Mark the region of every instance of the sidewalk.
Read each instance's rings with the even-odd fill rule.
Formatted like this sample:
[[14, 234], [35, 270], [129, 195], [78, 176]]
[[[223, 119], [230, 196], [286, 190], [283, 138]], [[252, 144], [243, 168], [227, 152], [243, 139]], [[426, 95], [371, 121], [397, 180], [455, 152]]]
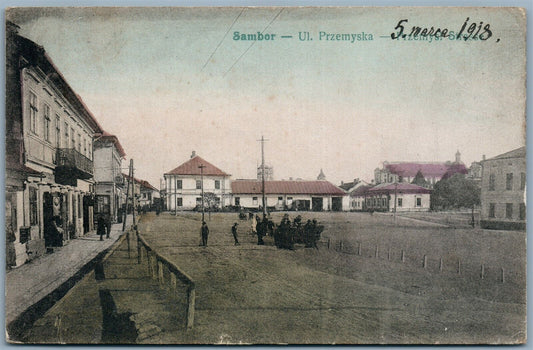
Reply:
[[[99, 236], [95, 233], [91, 233], [71, 241], [66, 245], [58, 249], [53, 253], [42, 256], [6, 273], [5, 288], [5, 302], [6, 326], [23, 314], [26, 310], [40, 301], [61, 286], [77, 273], [85, 265], [93, 259], [100, 253], [110, 247], [120, 236], [122, 232], [122, 223], [112, 225], [110, 239], [99, 240]], [[128, 215], [126, 223], [126, 229], [132, 225], [132, 216]]]

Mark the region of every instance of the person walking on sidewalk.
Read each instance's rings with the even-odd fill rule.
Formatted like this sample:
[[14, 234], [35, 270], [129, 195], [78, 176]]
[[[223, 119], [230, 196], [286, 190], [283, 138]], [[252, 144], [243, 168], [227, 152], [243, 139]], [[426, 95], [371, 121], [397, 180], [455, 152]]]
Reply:
[[202, 222], [201, 232], [202, 242], [202, 246], [207, 246], [208, 237], [209, 233], [209, 229], [205, 221]]
[[106, 230], [106, 223], [103, 214], [99, 214], [98, 216], [97, 223], [97, 233], [100, 237], [100, 241], [102, 241]]
[[108, 239], [110, 238], [111, 226], [111, 216], [108, 212], [105, 216], [106, 235], [107, 240]]
[[236, 221], [232, 227], [232, 232], [234, 240], [234, 245], [240, 245], [238, 239], [237, 233], [237, 229], [238, 223], [237, 224]]

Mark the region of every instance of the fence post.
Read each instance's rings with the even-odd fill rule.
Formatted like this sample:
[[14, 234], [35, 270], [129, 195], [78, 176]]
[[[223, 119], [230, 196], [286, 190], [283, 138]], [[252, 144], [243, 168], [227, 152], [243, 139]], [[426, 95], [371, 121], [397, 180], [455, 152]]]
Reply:
[[339, 243], [339, 251], [342, 252], [343, 248], [343, 243], [342, 239]]
[[459, 258], [458, 260], [457, 272], [460, 276], [461, 272], [461, 261]]
[[442, 272], [443, 268], [443, 260], [444, 259], [440, 258], [439, 265], [439, 271]]
[[175, 274], [171, 272], [170, 273], [170, 290], [176, 292], [177, 286], [177, 279]]
[[160, 285], [163, 286], [164, 282], [164, 278], [163, 263], [158, 258], [157, 260], [157, 264], [158, 276], [158, 280]]
[[388, 261], [390, 261], [391, 256], [390, 252], [391, 254], [391, 248], [390, 247], [388, 248], [387, 257]]
[[423, 260], [423, 268], [425, 269], [427, 266], [427, 257], [428, 256], [424, 255]]
[[358, 254], [360, 257], [361, 253], [361, 250], [362, 242], [359, 242], [358, 249]]
[[401, 250], [401, 260], [403, 264], [405, 261], [405, 254], [404, 250]]
[[140, 239], [139, 238], [137, 233], [137, 250], [138, 264], [141, 264], [142, 262], [142, 251]]
[[376, 244], [375, 253], [375, 258], [379, 258], [379, 246], [380, 245]]
[[190, 282], [189, 286], [187, 290], [188, 305], [187, 314], [187, 327], [188, 329], [192, 329], [194, 324], [195, 302], [195, 286], [193, 282]]
[[327, 243], [327, 248], [330, 249], [330, 243], [331, 239], [329, 237]]
[[156, 255], [154, 251], [152, 251], [150, 255], [151, 259], [150, 258], [151, 264], [150, 262], [152, 279], [156, 280], [157, 278], [157, 262]]
[[501, 282], [504, 283], [505, 283], [505, 272], [503, 266], [501, 269]]
[[483, 279], [484, 279], [485, 269], [484, 264], [481, 264], [481, 269], [480, 278]]

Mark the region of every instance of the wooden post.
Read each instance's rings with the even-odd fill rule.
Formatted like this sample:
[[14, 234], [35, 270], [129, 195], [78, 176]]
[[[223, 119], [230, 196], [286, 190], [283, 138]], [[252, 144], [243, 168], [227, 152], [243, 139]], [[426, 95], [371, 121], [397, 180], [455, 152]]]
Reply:
[[461, 261], [459, 258], [458, 260], [457, 272], [460, 276], [461, 272]]
[[423, 260], [423, 268], [425, 269], [427, 266], [427, 257], [428, 256], [424, 255]]
[[485, 271], [485, 269], [484, 264], [481, 264], [481, 269], [480, 278], [483, 279], [484, 279]]
[[150, 262], [152, 279], [156, 280], [158, 278], [157, 275], [157, 263], [156, 256], [155, 252], [152, 252], [150, 256], [151, 257]]
[[343, 247], [343, 242], [342, 239], [339, 243], [339, 251], [341, 251], [342, 253]]
[[158, 280], [160, 285], [162, 286], [164, 283], [164, 277], [163, 264], [162, 262], [158, 260], [157, 262], [158, 272]]
[[170, 290], [174, 292], [175, 294], [177, 287], [177, 279], [175, 274], [171, 272], [170, 275]]
[[391, 250], [389, 246], [387, 256], [388, 261], [390, 261], [391, 256], [390, 252], [391, 254]]
[[362, 242], [359, 242], [358, 249], [358, 254], [360, 257], [361, 253], [361, 251], [362, 247], [361, 249], [362, 245]]
[[192, 329], [194, 324], [195, 302], [195, 286], [191, 281], [187, 291], [188, 306], [187, 313], [187, 329]]
[[327, 248], [330, 249], [330, 246], [331, 240], [329, 237], [327, 243]]
[[505, 272], [503, 266], [501, 269], [501, 282], [504, 283], [505, 283]]
[[379, 258], [379, 246], [380, 245], [376, 244], [375, 253], [375, 258]]
[[142, 256], [141, 243], [137, 235], [137, 256], [138, 264], [141, 264], [142, 262]]
[[403, 264], [405, 261], [405, 254], [404, 250], [401, 250], [401, 260]]
[[440, 258], [439, 267], [439, 271], [442, 272], [443, 268], [443, 260], [444, 259]]

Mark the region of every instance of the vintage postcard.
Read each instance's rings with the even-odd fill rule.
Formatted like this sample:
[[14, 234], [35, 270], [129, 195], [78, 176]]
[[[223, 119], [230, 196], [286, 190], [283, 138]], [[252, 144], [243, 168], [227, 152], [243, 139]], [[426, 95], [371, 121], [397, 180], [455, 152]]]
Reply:
[[522, 8], [386, 7], [185, 7], [134, 8], [19, 7], [6, 9], [6, 141], [5, 216], [6, 250], [6, 340], [15, 343], [122, 344], [520, 344], [526, 342], [526, 13]]

